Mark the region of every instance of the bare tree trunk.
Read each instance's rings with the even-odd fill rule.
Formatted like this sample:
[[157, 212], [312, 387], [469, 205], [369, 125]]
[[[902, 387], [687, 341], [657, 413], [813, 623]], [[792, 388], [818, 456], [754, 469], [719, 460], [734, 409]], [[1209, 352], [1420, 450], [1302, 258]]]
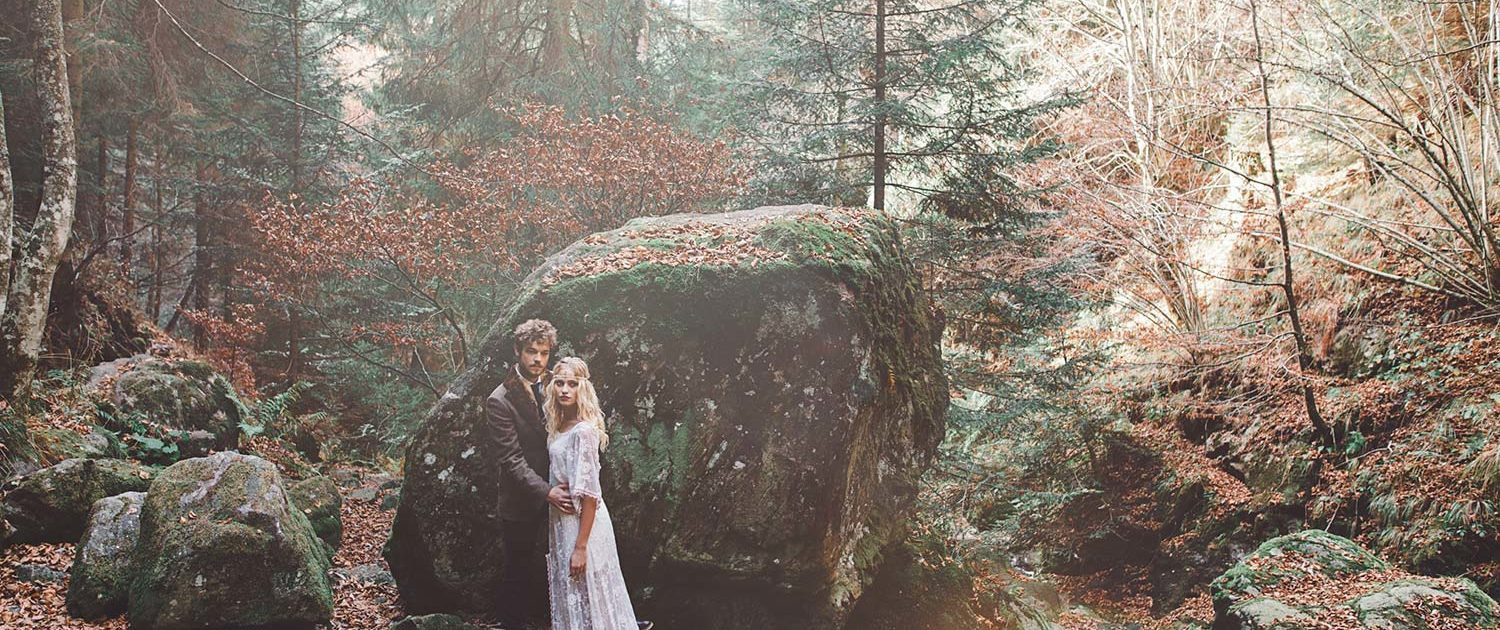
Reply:
[[14, 187], [10, 165], [8, 143], [5, 128], [5, 117], [3, 95], [0, 95], [0, 321], [7, 312], [7, 301], [12, 274], [10, 270], [14, 244]]
[[1264, 52], [1258, 18], [1258, 1], [1251, 0], [1252, 26], [1256, 48], [1256, 62], [1264, 111], [1264, 132], [1267, 148], [1269, 173], [1271, 180], [1269, 185], [1274, 201], [1274, 211], [1279, 231], [1283, 268], [1281, 286], [1287, 305], [1287, 309], [1296, 347], [1299, 370], [1298, 378], [1302, 381], [1302, 391], [1307, 414], [1316, 432], [1327, 448], [1332, 449], [1337, 446], [1336, 437], [1318, 409], [1315, 392], [1307, 377], [1312, 370], [1312, 360], [1306, 333], [1301, 322], [1297, 297], [1294, 289], [1291, 244], [1277, 165], [1272, 123], [1273, 118], [1268, 79], [1264, 65]]
[[[303, 73], [303, 57], [301, 43], [303, 26], [300, 22], [301, 0], [291, 0], [289, 13], [293, 58], [293, 100], [298, 103], [302, 103], [304, 90]], [[303, 190], [303, 144], [304, 124], [303, 111], [299, 108], [294, 108], [294, 122], [291, 158], [291, 188], [294, 198], [301, 197]], [[288, 309], [289, 320], [287, 341], [288, 347], [288, 381], [295, 381], [300, 371], [302, 361], [300, 344], [301, 314], [296, 305], [292, 304]]]
[[134, 230], [138, 158], [138, 140], [139, 130], [137, 121], [131, 119], [128, 129], [122, 207], [121, 255], [120, 259], [122, 272], [128, 285], [130, 278], [132, 251], [132, 234]]
[[151, 243], [149, 260], [151, 269], [151, 282], [148, 297], [147, 312], [153, 324], [157, 323], [160, 317], [162, 290], [162, 225], [165, 220], [165, 214], [162, 185], [165, 156], [160, 153], [165, 144], [157, 140], [156, 145], [158, 153], [155, 157], [155, 166], [153, 180], [154, 194], [153, 215], [154, 219], [151, 225]]
[[[68, 64], [67, 73], [71, 99], [80, 99], [82, 94], [81, 79], [82, 63], [78, 62], [78, 52], [76, 46], [67, 46], [66, 51], [69, 58], [74, 59], [74, 63]], [[83, 18], [85, 11], [84, 0], [63, 0], [62, 11], [62, 17], [65, 27], [71, 27], [73, 23]], [[79, 103], [75, 100], [72, 104], [74, 121], [82, 119]]]
[[543, 75], [555, 73], [562, 69], [570, 41], [569, 25], [576, 0], [548, 0], [541, 46], [540, 71]]
[[97, 198], [92, 211], [92, 216], [86, 218], [89, 229], [93, 232], [92, 237], [96, 247], [100, 246], [108, 240], [108, 204], [109, 194], [107, 186], [108, 180], [109, 162], [108, 155], [109, 145], [107, 136], [101, 135], [98, 142], [97, 167], [95, 186]]
[[12, 397], [25, 391], [39, 360], [53, 277], [68, 243], [74, 217], [77, 186], [77, 158], [63, 34], [60, 0], [37, 0], [34, 8], [35, 72], [43, 124], [43, 177], [38, 211], [19, 248], [6, 310], [0, 329], [0, 396]]
[[874, 125], [873, 207], [877, 210], [885, 210], [885, 192], [888, 163], [886, 145], [886, 114], [884, 110], [886, 102], [886, 44], [885, 40], [886, 16], [885, 0], [876, 0], [874, 68], [874, 106], [876, 110]]

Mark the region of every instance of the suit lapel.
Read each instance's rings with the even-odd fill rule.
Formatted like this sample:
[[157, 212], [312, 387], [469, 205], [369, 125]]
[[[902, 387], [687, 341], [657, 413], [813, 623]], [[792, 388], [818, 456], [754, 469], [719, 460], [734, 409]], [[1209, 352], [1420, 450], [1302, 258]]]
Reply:
[[[519, 419], [529, 427], [542, 428], [542, 423], [530, 390], [530, 384], [521, 378], [514, 365], [506, 382], [506, 396], [519, 415]], [[545, 383], [547, 377], [544, 375], [543, 379]]]

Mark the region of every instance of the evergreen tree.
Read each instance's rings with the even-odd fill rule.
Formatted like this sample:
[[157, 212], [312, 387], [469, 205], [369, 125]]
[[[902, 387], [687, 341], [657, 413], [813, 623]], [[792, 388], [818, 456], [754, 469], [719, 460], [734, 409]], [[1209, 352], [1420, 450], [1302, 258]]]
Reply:
[[770, 157], [769, 169], [764, 169], [759, 194], [769, 198], [865, 205], [867, 192], [873, 208], [887, 209], [887, 192], [905, 191], [925, 208], [968, 220], [989, 221], [1023, 190], [1007, 172], [1052, 150], [1050, 143], [1021, 146], [1039, 115], [1070, 102], [1066, 97], [1029, 100], [1019, 92], [1025, 72], [1006, 48], [1007, 35], [1023, 26], [1030, 0], [740, 0], [746, 15], [745, 40], [761, 39], [749, 54], [764, 61], [746, 88], [745, 102], [754, 104], [742, 126]]

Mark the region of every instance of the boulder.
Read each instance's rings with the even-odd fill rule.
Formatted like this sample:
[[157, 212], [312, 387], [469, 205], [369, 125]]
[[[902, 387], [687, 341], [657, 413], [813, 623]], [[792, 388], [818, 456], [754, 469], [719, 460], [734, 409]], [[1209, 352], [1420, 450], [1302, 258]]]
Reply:
[[132, 560], [139, 533], [141, 509], [146, 495], [141, 492], [129, 492], [96, 501], [89, 516], [88, 525], [75, 551], [66, 599], [69, 615], [85, 619], [95, 619], [115, 616], [125, 611]]
[[244, 408], [227, 379], [214, 371], [208, 364], [197, 360], [165, 358], [142, 354], [98, 365], [90, 371], [89, 383], [104, 400], [108, 428], [124, 433], [139, 433], [144, 426], [157, 428], [148, 437], [176, 443], [182, 451], [226, 450], [237, 447]]
[[55, 465], [35, 472], [21, 479], [16, 488], [8, 492], [0, 503], [0, 517], [9, 522], [15, 530], [10, 543], [77, 542], [84, 532], [94, 501], [126, 492], [143, 491], [149, 486], [153, 474], [151, 469], [128, 461], [108, 459], [69, 459]]
[[679, 215], [634, 220], [618, 230], [587, 237], [551, 257], [530, 276], [477, 350], [475, 360], [442, 397], [407, 448], [403, 489], [386, 555], [410, 611], [492, 609], [503, 562], [493, 538], [501, 526], [495, 506], [499, 470], [481, 403], [506, 375], [514, 356], [510, 332], [521, 320], [547, 318], [559, 328], [558, 356], [578, 355], [589, 362], [613, 440], [603, 455], [604, 499], [610, 506], [626, 578], [642, 615], [665, 627], [759, 628], [840, 628], [887, 545], [900, 539], [916, 485], [943, 435], [948, 393], [938, 347], [942, 318], [926, 297], [892, 220], [861, 211], [798, 205], [711, 215]]
[[151, 485], [143, 507], [127, 608], [132, 627], [163, 630], [212, 627], [308, 627], [331, 618], [332, 594], [328, 579], [329, 559], [306, 516], [292, 506], [276, 468], [262, 458], [223, 451], [207, 457], [183, 460], [164, 470]]
[[1266, 541], [1259, 548], [1213, 582], [1210, 588], [1216, 613], [1214, 630], [1257, 630], [1340, 627], [1357, 628], [1429, 628], [1428, 619], [1445, 619], [1457, 624], [1451, 627], [1500, 628], [1500, 606], [1466, 578], [1413, 576], [1396, 568], [1349, 540], [1320, 530], [1308, 530]]
[[290, 491], [292, 502], [309, 520], [317, 536], [332, 550], [337, 550], [341, 543], [342, 527], [340, 510], [343, 503], [336, 484], [330, 477], [316, 475], [292, 484]]

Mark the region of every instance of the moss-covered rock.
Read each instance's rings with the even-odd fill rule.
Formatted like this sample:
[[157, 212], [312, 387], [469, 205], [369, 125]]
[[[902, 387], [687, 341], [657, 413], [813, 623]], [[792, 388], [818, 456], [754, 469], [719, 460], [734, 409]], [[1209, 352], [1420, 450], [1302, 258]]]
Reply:
[[1500, 606], [1467, 579], [1421, 577], [1403, 573], [1350, 540], [1319, 530], [1308, 530], [1270, 540], [1210, 585], [1216, 614], [1214, 630], [1256, 630], [1340, 627], [1357, 628], [1500, 628]]
[[[100, 406], [109, 429], [152, 439], [162, 439], [172, 443], [188, 440], [193, 431], [205, 431], [213, 436], [211, 442], [200, 437], [190, 441], [188, 450], [202, 450], [206, 444], [216, 451], [237, 448], [244, 408], [228, 380], [205, 363], [197, 360], [161, 358], [143, 354], [102, 364], [91, 370], [89, 381], [100, 393]], [[174, 449], [163, 454], [163, 459], [172, 459], [179, 449]]]
[[549, 259], [524, 282], [517, 297], [479, 347], [473, 366], [455, 381], [413, 440], [406, 455], [405, 483], [387, 555], [408, 605], [450, 610], [493, 607], [501, 561], [492, 542], [500, 524], [494, 506], [498, 471], [488, 445], [480, 402], [504, 378], [514, 357], [509, 331], [526, 318], [549, 318], [560, 330], [558, 356], [577, 355], [589, 362], [613, 438], [604, 455], [605, 498], [610, 504], [625, 573], [640, 612], [663, 627], [762, 628], [766, 627], [837, 628], [871, 579], [884, 547], [901, 536], [917, 477], [926, 468], [943, 434], [948, 392], [937, 349], [942, 319], [926, 298], [892, 221], [870, 213], [799, 205], [712, 215], [681, 215], [635, 220], [618, 230], [585, 238]]
[[342, 528], [340, 510], [343, 503], [336, 484], [331, 478], [321, 475], [317, 475], [302, 480], [292, 485], [290, 491], [292, 502], [309, 520], [315, 533], [332, 550], [337, 550], [341, 544]]
[[142, 512], [129, 598], [129, 615], [132, 627], [163, 630], [212, 627], [306, 627], [328, 620], [332, 613], [332, 594], [328, 579], [329, 559], [306, 516], [292, 506], [275, 467], [261, 458], [235, 453], [217, 453], [208, 457], [183, 460], [164, 470], [151, 485]]
[[71, 616], [87, 619], [110, 617], [124, 612], [127, 600], [130, 573], [139, 531], [141, 509], [146, 495], [141, 492], [129, 492], [96, 501], [89, 516], [88, 525], [76, 548], [66, 598], [67, 610]]
[[147, 490], [153, 475], [152, 469], [128, 461], [107, 459], [68, 459], [58, 464], [35, 472], [21, 479], [16, 487], [0, 499], [0, 516], [15, 528], [12, 543], [51, 542], [77, 542], [84, 532], [92, 506], [99, 499], [127, 492]]

